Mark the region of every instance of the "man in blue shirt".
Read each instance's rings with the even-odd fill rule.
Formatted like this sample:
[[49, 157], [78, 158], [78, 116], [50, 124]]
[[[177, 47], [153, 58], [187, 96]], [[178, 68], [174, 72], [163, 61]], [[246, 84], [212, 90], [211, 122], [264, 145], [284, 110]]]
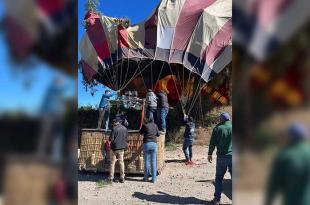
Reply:
[[107, 131], [108, 129], [110, 109], [109, 99], [113, 96], [118, 95], [116, 94], [120, 92], [118, 90], [117, 93], [111, 93], [110, 90], [106, 90], [104, 94], [102, 96], [101, 100], [99, 104], [99, 113], [98, 124], [97, 128], [100, 129], [101, 129], [102, 123], [104, 120], [105, 124], [105, 130]]

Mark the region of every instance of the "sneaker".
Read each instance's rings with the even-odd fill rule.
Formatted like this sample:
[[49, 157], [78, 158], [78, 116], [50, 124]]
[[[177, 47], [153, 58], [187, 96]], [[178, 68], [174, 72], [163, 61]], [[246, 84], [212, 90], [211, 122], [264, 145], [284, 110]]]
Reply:
[[190, 165], [195, 165], [195, 164], [191, 159], [190, 161]]
[[108, 184], [112, 184], [113, 183], [113, 179], [108, 179], [107, 182]]
[[220, 202], [218, 200], [214, 199], [212, 201], [214, 205], [220, 205]]
[[119, 182], [122, 183], [126, 182], [125, 181], [125, 179], [124, 178], [120, 178]]
[[191, 165], [189, 160], [186, 160], [185, 165]]

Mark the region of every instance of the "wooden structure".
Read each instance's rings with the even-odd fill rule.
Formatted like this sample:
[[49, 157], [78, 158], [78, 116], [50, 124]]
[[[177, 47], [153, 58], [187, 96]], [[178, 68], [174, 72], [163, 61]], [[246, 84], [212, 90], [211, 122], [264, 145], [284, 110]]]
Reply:
[[[81, 141], [78, 161], [79, 169], [80, 170], [100, 172], [109, 172], [110, 158], [110, 153], [106, 151], [105, 147], [105, 143], [109, 137], [110, 131], [105, 132], [104, 130], [100, 129], [81, 129]], [[143, 139], [144, 138], [139, 136], [138, 130], [128, 130], [129, 137], [128, 135], [129, 146], [125, 151], [124, 157], [125, 169], [125, 173], [136, 174], [143, 174], [144, 168], [143, 153], [142, 149]], [[157, 138], [158, 149], [157, 158], [157, 170], [159, 175], [164, 166], [165, 151], [165, 135], [161, 135], [161, 136]], [[118, 173], [119, 169], [118, 163], [116, 163], [116, 168], [115, 172]]]

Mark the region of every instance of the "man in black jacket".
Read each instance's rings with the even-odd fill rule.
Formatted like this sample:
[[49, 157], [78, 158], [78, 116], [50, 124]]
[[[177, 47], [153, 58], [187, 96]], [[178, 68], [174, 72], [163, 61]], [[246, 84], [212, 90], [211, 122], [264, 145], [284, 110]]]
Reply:
[[110, 172], [109, 178], [109, 182], [112, 183], [114, 177], [115, 165], [116, 161], [119, 161], [120, 169], [120, 183], [124, 183], [125, 178], [124, 167], [124, 150], [126, 149], [127, 145], [127, 139], [128, 133], [127, 128], [123, 126], [119, 120], [115, 119], [113, 121], [113, 126], [109, 140], [111, 145], [111, 161], [110, 168], [109, 172]]
[[166, 132], [166, 118], [168, 114], [169, 108], [168, 98], [166, 92], [162, 90], [158, 93], [158, 107], [160, 115], [160, 122], [159, 126], [161, 131], [164, 132]]

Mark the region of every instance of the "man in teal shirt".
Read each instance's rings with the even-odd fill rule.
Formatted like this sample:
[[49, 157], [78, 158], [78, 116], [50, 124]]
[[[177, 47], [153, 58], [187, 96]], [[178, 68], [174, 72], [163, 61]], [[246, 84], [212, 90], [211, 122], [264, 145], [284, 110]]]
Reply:
[[305, 140], [308, 135], [307, 129], [302, 125], [297, 123], [290, 126], [288, 130], [288, 142], [287, 146], [282, 149], [277, 155], [274, 161], [269, 179], [266, 198], [265, 205], [269, 205], [273, 204], [274, 199], [277, 193], [282, 194], [283, 198], [283, 205], [310, 205], [310, 144]]
[[230, 115], [227, 113], [221, 113], [219, 119], [220, 117], [220, 123], [216, 125], [216, 126], [213, 130], [210, 142], [208, 154], [208, 161], [212, 164], [212, 154], [216, 146], [217, 150], [216, 175], [215, 180], [215, 188], [214, 199], [213, 201], [215, 205], [219, 205], [221, 197], [222, 189], [222, 182], [225, 174], [228, 168], [229, 173], [232, 177], [232, 125], [230, 119]]
[[106, 132], [108, 130], [109, 118], [110, 110], [110, 106], [109, 99], [114, 96], [116, 96], [119, 92], [118, 90], [117, 93], [111, 93], [110, 90], [105, 90], [105, 92], [102, 96], [101, 100], [99, 104], [99, 111], [98, 124], [97, 128], [101, 130], [102, 122], [106, 123], [104, 124]]

